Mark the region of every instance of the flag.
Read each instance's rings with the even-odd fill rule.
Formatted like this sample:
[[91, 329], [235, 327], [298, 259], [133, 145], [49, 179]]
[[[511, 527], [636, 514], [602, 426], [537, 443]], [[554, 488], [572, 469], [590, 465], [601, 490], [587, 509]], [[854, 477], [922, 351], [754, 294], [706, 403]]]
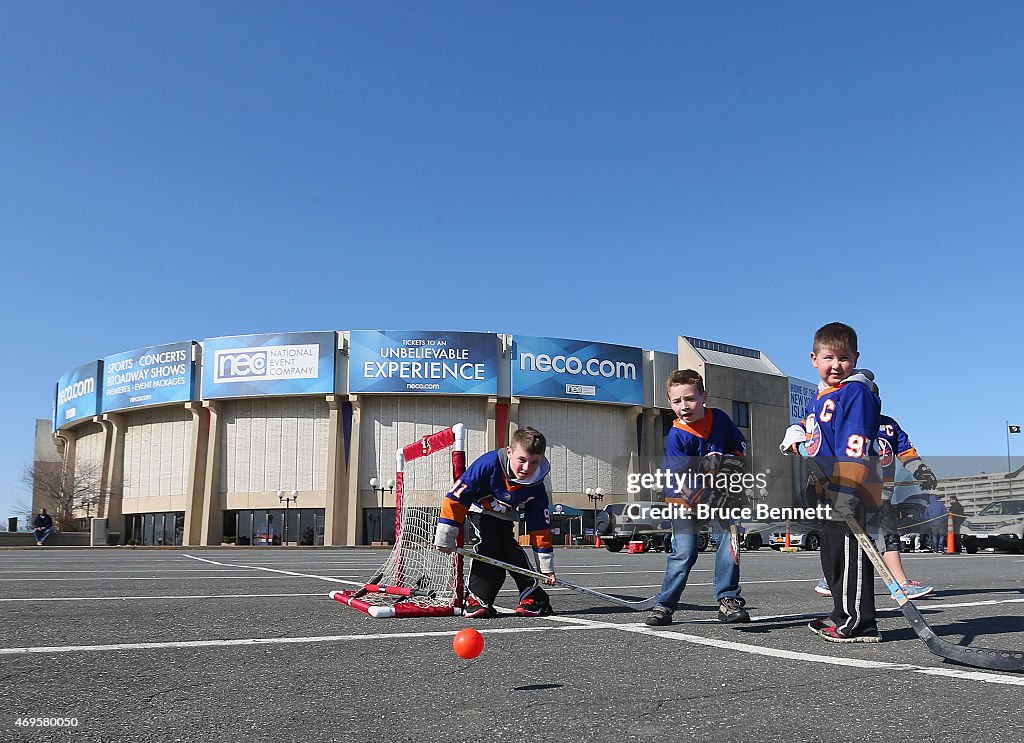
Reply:
[[1008, 425], [1008, 432], [1011, 434], [1021, 434], [1021, 425]]

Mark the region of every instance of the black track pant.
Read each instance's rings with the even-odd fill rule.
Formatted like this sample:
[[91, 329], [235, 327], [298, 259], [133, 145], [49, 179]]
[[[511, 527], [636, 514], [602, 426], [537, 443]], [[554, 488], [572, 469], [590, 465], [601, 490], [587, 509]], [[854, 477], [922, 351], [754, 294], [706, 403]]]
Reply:
[[[473, 513], [469, 520], [480, 538], [474, 549], [481, 554], [527, 569], [535, 570], [522, 547], [517, 542], [514, 535], [514, 523], [490, 515]], [[473, 560], [469, 580], [469, 591], [481, 603], [489, 606], [493, 604], [506, 577], [506, 570], [482, 561]], [[549, 597], [539, 586], [539, 581], [531, 577], [510, 571], [520, 593], [520, 602], [529, 595], [541, 606], [549, 605]]]
[[831, 591], [834, 604], [831, 619], [843, 635], [856, 635], [868, 630], [877, 630], [874, 595], [874, 568], [867, 555], [861, 548], [855, 537], [844, 523], [826, 521], [823, 527], [820, 556], [823, 573]]

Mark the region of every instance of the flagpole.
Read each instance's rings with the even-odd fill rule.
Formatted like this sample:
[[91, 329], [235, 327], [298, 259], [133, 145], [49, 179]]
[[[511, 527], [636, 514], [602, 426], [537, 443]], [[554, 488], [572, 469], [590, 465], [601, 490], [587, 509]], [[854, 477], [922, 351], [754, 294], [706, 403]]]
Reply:
[[1008, 471], [1007, 475], [1009, 490], [1009, 495], [1012, 499], [1013, 494], [1012, 489], [1012, 468], [1010, 450], [1010, 427], [1007, 419], [1006, 424], [1007, 457], [1008, 467]]

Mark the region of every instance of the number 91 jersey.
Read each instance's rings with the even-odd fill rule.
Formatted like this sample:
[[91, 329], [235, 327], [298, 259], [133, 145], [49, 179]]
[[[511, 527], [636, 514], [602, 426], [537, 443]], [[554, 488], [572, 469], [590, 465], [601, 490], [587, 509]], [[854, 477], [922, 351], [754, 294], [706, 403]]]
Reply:
[[834, 461], [857, 461], [865, 464], [872, 453], [872, 444], [879, 431], [881, 403], [879, 399], [866, 385], [856, 382], [852, 382], [822, 389], [807, 406], [805, 424], [807, 435], [806, 451], [809, 456], [829, 458]]

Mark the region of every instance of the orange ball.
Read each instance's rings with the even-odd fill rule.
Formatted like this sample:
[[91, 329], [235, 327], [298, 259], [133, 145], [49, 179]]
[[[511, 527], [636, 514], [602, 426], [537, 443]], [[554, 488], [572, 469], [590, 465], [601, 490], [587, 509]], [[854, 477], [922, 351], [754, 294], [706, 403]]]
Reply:
[[477, 657], [482, 652], [484, 644], [484, 639], [480, 632], [471, 628], [465, 628], [457, 633], [453, 639], [453, 648], [455, 653], [460, 657], [466, 659], [471, 659]]

